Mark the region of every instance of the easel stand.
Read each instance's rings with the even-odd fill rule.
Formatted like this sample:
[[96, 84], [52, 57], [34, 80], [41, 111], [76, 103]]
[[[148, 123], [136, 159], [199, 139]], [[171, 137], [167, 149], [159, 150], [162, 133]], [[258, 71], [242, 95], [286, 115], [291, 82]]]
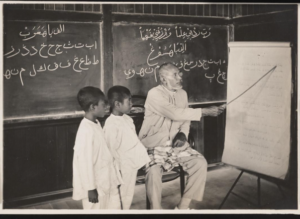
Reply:
[[[241, 170], [241, 172], [235, 181], [230, 189], [219, 207], [220, 210], [224, 204], [229, 196], [231, 194], [232, 194], [243, 200], [260, 209], [264, 207], [266, 205], [262, 206], [261, 203], [261, 184], [260, 186], [261, 177], [264, 176], [264, 175], [247, 171], [245, 170]], [[257, 204], [251, 202], [245, 198], [233, 192], [232, 191], [241, 177], [244, 172], [247, 172], [253, 175], [256, 175], [257, 177]], [[284, 194], [282, 189], [278, 182], [274, 182], [277, 186], [284, 200], [286, 198], [285, 194]], [[267, 204], [269, 204], [268, 202]]]

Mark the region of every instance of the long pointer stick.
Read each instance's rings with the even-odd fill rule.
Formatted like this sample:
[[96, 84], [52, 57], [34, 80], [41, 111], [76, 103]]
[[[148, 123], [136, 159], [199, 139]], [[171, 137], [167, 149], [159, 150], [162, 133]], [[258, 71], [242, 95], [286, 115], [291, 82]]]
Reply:
[[252, 88], [254, 86], [263, 78], [268, 74], [272, 72], [276, 69], [277, 65], [275, 66], [271, 69], [259, 79], [252, 85], [242, 93], [232, 100], [227, 103], [226, 105], [228, 105], [233, 102], [233, 101], [237, 99]]

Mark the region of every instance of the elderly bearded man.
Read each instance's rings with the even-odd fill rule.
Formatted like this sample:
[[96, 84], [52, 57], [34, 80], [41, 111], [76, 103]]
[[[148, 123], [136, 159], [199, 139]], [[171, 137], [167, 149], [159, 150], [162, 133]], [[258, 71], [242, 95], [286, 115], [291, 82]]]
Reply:
[[[167, 145], [176, 137], [175, 145], [180, 146], [185, 144], [190, 128], [190, 121], [200, 121], [201, 117], [206, 116], [217, 116], [224, 111], [225, 106], [193, 109], [188, 108], [188, 99], [186, 91], [182, 89], [182, 74], [176, 66], [170, 63], [164, 63], [158, 70], [160, 78], [161, 84], [151, 89], [148, 93], [145, 105], [145, 118], [141, 129], [139, 135], [141, 141], [149, 151], [156, 147], [162, 147]], [[179, 204], [176, 208], [183, 209], [189, 209], [190, 200], [202, 201], [205, 186], [207, 170], [207, 163], [204, 157], [200, 155], [200, 157], [193, 156], [181, 157], [176, 160], [188, 175], [187, 181], [183, 196]], [[161, 165], [153, 165], [146, 169], [146, 190], [150, 203], [151, 209], [162, 209], [161, 205], [162, 185], [162, 175], [163, 171]]]

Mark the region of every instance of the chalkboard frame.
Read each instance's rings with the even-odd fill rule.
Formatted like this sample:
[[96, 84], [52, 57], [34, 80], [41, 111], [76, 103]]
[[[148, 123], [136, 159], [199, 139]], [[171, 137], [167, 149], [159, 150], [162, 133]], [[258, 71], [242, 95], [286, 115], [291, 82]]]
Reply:
[[147, 23], [155, 23], [157, 24], [162, 22], [167, 24], [178, 23], [198, 24], [213, 25], [222, 25], [226, 26], [230, 24], [231, 24], [230, 19], [225, 17], [223, 18], [219, 17], [213, 18], [209, 17], [191, 16], [186, 16], [182, 15], [182, 16], [163, 15], [155, 14], [156, 15], [150, 14], [144, 14], [140, 15], [132, 14], [124, 14], [115, 13], [112, 17], [112, 21], [115, 22], [119, 22], [126, 21], [124, 22]]
[[77, 11], [76, 12], [68, 11], [53, 11], [45, 10], [41, 11], [37, 10], [33, 10], [13, 9], [8, 9], [3, 11], [4, 22], [7, 21], [14, 21], [18, 20], [27, 21], [61, 21], [68, 22], [66, 21], [73, 22], [99, 22], [103, 21], [103, 15], [100, 13], [90, 12], [86, 12], [82, 13]]

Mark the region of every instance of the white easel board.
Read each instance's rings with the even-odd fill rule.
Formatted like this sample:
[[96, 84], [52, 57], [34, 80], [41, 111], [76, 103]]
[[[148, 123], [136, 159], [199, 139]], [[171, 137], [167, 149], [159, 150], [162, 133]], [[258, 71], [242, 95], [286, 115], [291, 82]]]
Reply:
[[[252, 88], [227, 106], [226, 123], [225, 145], [222, 162], [241, 168], [277, 178], [284, 179], [288, 171], [290, 148], [290, 122], [291, 100], [291, 52], [290, 43], [278, 42], [230, 42], [229, 45], [230, 50], [229, 57], [227, 93], [227, 103], [234, 99], [254, 84]], [[265, 74], [275, 66], [277, 66], [274, 70], [262, 78]]]

